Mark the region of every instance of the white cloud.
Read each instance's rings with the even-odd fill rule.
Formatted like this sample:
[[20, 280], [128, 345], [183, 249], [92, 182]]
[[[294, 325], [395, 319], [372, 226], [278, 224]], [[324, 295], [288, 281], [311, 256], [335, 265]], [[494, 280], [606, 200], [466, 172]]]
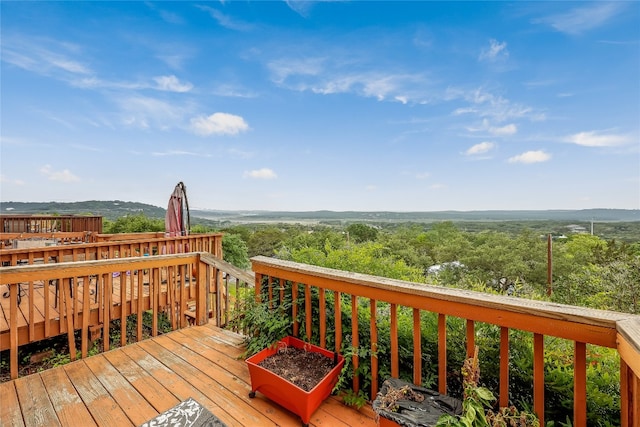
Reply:
[[581, 132], [567, 136], [564, 141], [587, 147], [610, 147], [622, 145], [629, 143], [633, 140], [628, 136], [617, 134], [599, 134], [598, 131], [590, 131], [586, 132]]
[[267, 180], [269, 179], [273, 179], [277, 178], [277, 174], [272, 170], [268, 168], [259, 169], [250, 171], [246, 171], [242, 174], [244, 178], [261, 179]]
[[509, 55], [506, 42], [499, 42], [494, 39], [489, 39], [490, 46], [487, 48], [483, 48], [479, 56], [479, 60], [484, 61], [488, 61], [492, 62], [501, 59], [506, 59]]
[[53, 171], [52, 166], [47, 164], [40, 169], [40, 173], [52, 181], [57, 181], [67, 183], [80, 181], [80, 178], [73, 174], [70, 170], [66, 169], [59, 171]]
[[416, 178], [421, 180], [429, 178], [431, 174], [428, 172], [420, 172], [422, 173], [417, 173], [415, 176]]
[[607, 2], [598, 2], [590, 3], [584, 7], [575, 8], [565, 13], [545, 17], [533, 20], [533, 23], [549, 25], [558, 31], [574, 35], [577, 35], [604, 25], [625, 9], [625, 2], [617, 2], [609, 1]]
[[390, 73], [375, 70], [363, 72], [357, 72], [351, 71], [355, 68], [352, 60], [339, 60], [328, 56], [299, 59], [286, 58], [273, 61], [267, 64], [274, 83], [292, 90], [307, 91], [324, 95], [350, 93], [365, 97], [373, 97], [380, 101], [389, 99], [406, 104], [410, 102], [426, 102], [427, 95], [425, 91], [428, 81], [424, 76], [414, 73]]
[[11, 179], [7, 177], [3, 174], [0, 174], [0, 183], [8, 184], [12, 185], [21, 186], [25, 185], [25, 181], [18, 179]]
[[249, 126], [241, 116], [218, 112], [207, 117], [203, 116], [199, 116], [191, 119], [191, 130], [195, 133], [202, 136], [217, 135], [235, 135], [248, 130]]
[[493, 135], [502, 136], [512, 135], [516, 133], [517, 133], [517, 126], [514, 124], [510, 124], [500, 127], [490, 127], [488, 128], [489, 132], [493, 134]]
[[157, 88], [160, 90], [174, 92], [186, 92], [190, 91], [194, 86], [190, 83], [181, 83], [177, 77], [173, 75], [168, 76], [163, 76], [155, 77], [154, 80], [157, 84]]
[[495, 148], [496, 144], [492, 142], [482, 142], [474, 145], [467, 150], [466, 150], [465, 154], [468, 155], [475, 155], [484, 154], [490, 151]]
[[219, 10], [208, 6], [195, 6], [208, 13], [213, 18], [218, 22], [218, 24], [228, 29], [240, 31], [250, 31], [253, 27], [251, 24], [241, 21], [233, 19], [232, 17], [223, 13]]
[[433, 190], [442, 190], [447, 188], [447, 185], [439, 183], [435, 183], [437, 184], [432, 184], [429, 188]]
[[527, 118], [532, 121], [545, 119], [544, 114], [533, 110], [533, 108], [512, 102], [498, 95], [495, 95], [481, 88], [468, 91], [450, 88], [447, 91], [448, 100], [453, 100], [457, 98], [462, 98], [471, 104], [469, 107], [460, 107], [453, 111], [453, 115], [472, 114], [481, 117], [488, 117], [497, 122], [502, 122], [515, 119]]
[[545, 162], [551, 159], [551, 155], [541, 150], [535, 151], [528, 151], [518, 155], [512, 157], [508, 159], [508, 163], [522, 163], [527, 164]]
[[71, 76], [84, 75], [90, 75], [92, 72], [90, 68], [79, 61], [71, 57], [78, 53], [78, 47], [73, 44], [46, 38], [40, 38], [6, 37], [2, 44], [2, 61], [35, 73], [41, 75], [49, 76], [54, 75], [62, 79], [67, 79]]
[[285, 0], [285, 2], [294, 12], [298, 13], [301, 17], [307, 18], [315, 1], [303, 0]]
[[115, 100], [121, 107], [123, 116], [122, 121], [127, 126], [133, 126], [145, 129], [155, 127], [165, 130], [180, 123], [185, 113], [184, 108], [152, 97], [134, 96]]
[[376, 191], [377, 190], [377, 186], [373, 185], [369, 185], [365, 186], [365, 191], [370, 192]]
[[467, 127], [467, 130], [474, 132], [487, 132], [495, 136], [508, 136], [513, 135], [517, 133], [517, 126], [513, 123], [498, 127], [491, 125], [487, 119], [483, 119], [481, 127]]
[[204, 155], [200, 153], [186, 151], [178, 150], [167, 150], [169, 151], [161, 152], [153, 152], [152, 155], [155, 156], [190, 156], [207, 157], [211, 157], [208, 155]]
[[285, 82], [290, 76], [316, 76], [323, 72], [324, 66], [325, 58], [313, 57], [315, 58], [294, 59], [288, 58], [269, 62], [267, 65], [272, 74], [272, 78], [275, 82], [280, 84]]

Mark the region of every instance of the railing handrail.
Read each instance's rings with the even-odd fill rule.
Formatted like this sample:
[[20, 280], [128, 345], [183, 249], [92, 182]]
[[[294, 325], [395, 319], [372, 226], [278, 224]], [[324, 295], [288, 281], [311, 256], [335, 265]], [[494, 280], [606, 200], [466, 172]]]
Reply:
[[64, 271], [65, 276], [79, 276], [109, 272], [114, 271], [112, 266], [117, 265], [123, 266], [122, 270], [134, 270], [150, 268], [164, 265], [164, 260], [182, 260], [186, 263], [193, 262], [198, 262], [200, 258], [206, 252], [189, 252], [175, 254], [159, 255], [144, 257], [117, 258], [111, 259], [83, 261], [76, 261], [18, 266], [8, 266], [0, 269], [0, 285], [10, 283], [43, 280], [55, 277], [51, 272], [60, 271]]
[[239, 268], [221, 259], [215, 257], [207, 253], [203, 253], [201, 256], [201, 261], [226, 273], [228, 273], [232, 276], [238, 279], [248, 283], [253, 283], [255, 280], [255, 273], [251, 271], [246, 271]]
[[[39, 258], [48, 257], [52, 254], [56, 254], [71, 255], [75, 253], [79, 255], [84, 254], [97, 254], [100, 248], [107, 249], [116, 249], [127, 246], [131, 247], [152, 246], [161, 245], [167, 243], [175, 243], [179, 244], [206, 239], [211, 239], [218, 240], [222, 238], [222, 233], [209, 233], [205, 234], [197, 234], [186, 236], [159, 237], [138, 239], [122, 240], [114, 240], [86, 243], [81, 243], [70, 245], [60, 245], [44, 247], [13, 249], [0, 249], [0, 257], [3, 261], [12, 259], [25, 260], [32, 258]], [[140, 253], [140, 257], [144, 254]]]
[[38, 240], [42, 239], [59, 238], [84, 238], [92, 232], [79, 232], [57, 231], [48, 231], [46, 232], [0, 232], [0, 240], [27, 239], [31, 239]]
[[[93, 235], [97, 242], [112, 241], [118, 241], [141, 240], [152, 238], [161, 238], [168, 237], [165, 232], [142, 232], [138, 233], [116, 233], [112, 234], [100, 233], [94, 233]], [[183, 236], [172, 236], [170, 237], [183, 238], [206, 236], [222, 236], [224, 233], [216, 232], [214, 233], [194, 233]]]

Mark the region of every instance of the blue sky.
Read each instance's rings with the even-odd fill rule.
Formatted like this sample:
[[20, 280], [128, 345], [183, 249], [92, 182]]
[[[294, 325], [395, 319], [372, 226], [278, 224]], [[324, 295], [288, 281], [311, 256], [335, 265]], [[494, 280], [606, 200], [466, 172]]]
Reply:
[[143, 202], [164, 207], [175, 184], [185, 182], [191, 207], [238, 210], [337, 210], [434, 211], [438, 210], [640, 208], [640, 2], [316, 2], [210, 1], [188, 2], [1, 2], [1, 201], [47, 201], [118, 200]]

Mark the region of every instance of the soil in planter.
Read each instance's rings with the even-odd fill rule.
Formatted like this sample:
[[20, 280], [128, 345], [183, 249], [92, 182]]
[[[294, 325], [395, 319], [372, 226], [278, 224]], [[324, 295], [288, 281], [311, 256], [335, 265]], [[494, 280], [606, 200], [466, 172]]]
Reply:
[[259, 362], [258, 365], [268, 370], [285, 379], [308, 392], [312, 390], [334, 367], [333, 360], [321, 354], [294, 347], [286, 347], [278, 349], [276, 353]]

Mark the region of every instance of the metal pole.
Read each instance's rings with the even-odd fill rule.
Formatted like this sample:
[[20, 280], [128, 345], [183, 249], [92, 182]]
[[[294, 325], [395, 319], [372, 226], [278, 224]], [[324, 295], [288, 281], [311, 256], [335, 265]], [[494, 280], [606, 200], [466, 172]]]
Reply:
[[547, 295], [551, 297], [552, 291], [552, 267], [553, 269], [552, 262], [552, 235], [548, 233], [547, 246], [547, 258], [548, 262], [547, 277]]

